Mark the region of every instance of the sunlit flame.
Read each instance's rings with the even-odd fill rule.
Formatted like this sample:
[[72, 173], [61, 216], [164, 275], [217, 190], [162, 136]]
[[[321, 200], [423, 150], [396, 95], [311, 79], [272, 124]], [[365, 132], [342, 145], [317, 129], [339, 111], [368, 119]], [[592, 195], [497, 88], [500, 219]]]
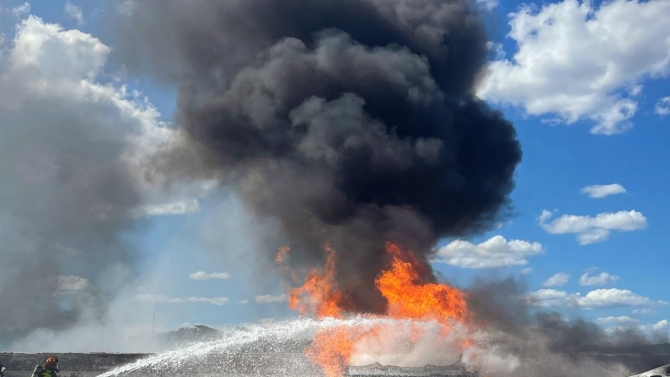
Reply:
[[[376, 287], [387, 302], [386, 316], [392, 318], [434, 322], [439, 325], [441, 335], [449, 335], [453, 323], [466, 323], [470, 317], [464, 293], [445, 284], [431, 283], [423, 283], [421, 278], [428, 267], [420, 263], [412, 252], [403, 249], [397, 244], [387, 243], [386, 250], [391, 259], [390, 267], [380, 273], [375, 282]], [[382, 343], [386, 335], [398, 330], [388, 325], [379, 325], [372, 328], [338, 327], [318, 332], [306, 352], [306, 356], [313, 362], [321, 367], [327, 377], [339, 377], [344, 375], [343, 367], [349, 363], [357, 345], [364, 341], [372, 341]], [[342, 291], [338, 288], [336, 278], [336, 251], [327, 244], [324, 248], [326, 255], [326, 261], [322, 269], [315, 269], [309, 272], [302, 286], [291, 290], [289, 297], [289, 306], [303, 315], [309, 315], [318, 318], [330, 317], [341, 318], [346, 314], [342, 304], [344, 299]], [[424, 329], [419, 326], [410, 326], [409, 341], [415, 343], [422, 337]], [[473, 342], [467, 339], [461, 339], [456, 346], [461, 349], [469, 348]], [[282, 263], [288, 250], [280, 249], [276, 259], [278, 263]]]
[[287, 246], [283, 246], [279, 248], [279, 249], [277, 254], [275, 258], [275, 263], [277, 263], [282, 271], [290, 276], [293, 283], [297, 285], [300, 281], [296, 273], [289, 268], [285, 264], [290, 252], [291, 248]]
[[377, 288], [388, 303], [387, 315], [393, 318], [401, 318], [423, 320], [434, 320], [447, 326], [451, 320], [464, 321], [468, 316], [468, 310], [464, 295], [461, 291], [445, 284], [438, 284], [434, 283], [422, 284], [418, 283], [419, 276], [412, 262], [416, 258], [409, 252], [404, 252], [397, 244], [389, 243], [386, 250], [393, 258], [391, 269], [382, 272], [376, 280]]
[[277, 254], [275, 258], [275, 262], [278, 264], [282, 264], [287, 256], [290, 249], [288, 246], [284, 246], [280, 247]]
[[313, 315], [319, 318], [328, 317], [341, 318], [343, 313], [341, 306], [342, 294], [337, 287], [335, 276], [336, 271], [335, 262], [335, 252], [328, 244], [324, 247], [328, 256], [327, 257], [323, 270], [312, 270], [302, 286], [291, 291], [289, 298], [290, 309], [298, 311], [302, 315]]

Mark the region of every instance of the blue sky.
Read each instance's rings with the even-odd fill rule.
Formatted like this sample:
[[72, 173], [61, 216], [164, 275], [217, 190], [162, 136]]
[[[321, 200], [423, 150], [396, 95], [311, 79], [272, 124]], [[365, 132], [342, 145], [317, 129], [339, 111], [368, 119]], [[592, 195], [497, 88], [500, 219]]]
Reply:
[[[670, 160], [670, 99], [665, 106], [662, 98], [670, 96], [670, 61], [662, 59], [670, 54], [670, 30], [660, 22], [670, 14], [669, 0], [641, 2], [626, 1], [582, 3], [570, 0], [532, 4], [519, 2], [480, 2], [492, 37], [492, 75], [479, 94], [501, 110], [515, 124], [524, 152], [512, 197], [515, 215], [499, 227], [466, 242], [457, 251], [452, 239], [441, 242], [435, 269], [464, 287], [476, 276], [502, 277], [513, 274], [525, 280], [538, 301], [570, 316], [581, 316], [611, 326], [626, 322], [670, 331], [670, 295], [663, 277], [666, 266], [670, 265], [669, 214]], [[129, 300], [135, 299], [145, 317], [155, 309], [160, 328], [174, 328], [185, 322], [224, 325], [293, 315], [280, 298], [276, 302], [262, 295], [282, 295], [280, 275], [253, 263], [260, 246], [253, 232], [264, 228], [245, 215], [241, 204], [228, 194], [197, 194], [197, 208], [147, 217], [147, 226], [133, 236], [142, 252], [139, 282], [125, 293]], [[1, 1], [0, 25], [5, 49], [11, 49], [17, 25], [33, 14], [48, 24], [60, 24], [64, 30], [78, 29], [115, 48], [105, 15], [116, 10], [111, 2], [65, 1], [32, 2], [26, 8], [23, 1]], [[126, 80], [110, 58], [95, 79], [97, 83], [123, 84], [141, 91], [162, 115], [155, 120], [171, 121], [176, 93], [147, 79]], [[618, 193], [595, 199], [580, 190], [591, 185], [616, 185]], [[197, 272], [230, 274], [199, 280], [188, 276]], [[490, 247], [481, 244], [499, 235], [507, 241]], [[493, 266], [481, 266], [496, 257], [512, 261]], [[544, 210], [557, 211], [541, 225], [539, 218]], [[626, 34], [619, 15], [627, 14], [626, 27], [637, 32]], [[462, 255], [481, 256], [467, 267]], [[597, 32], [618, 26], [622, 34]], [[631, 45], [613, 46], [622, 39]], [[584, 234], [591, 242], [578, 241]], [[555, 273], [554, 284], [546, 284]]]

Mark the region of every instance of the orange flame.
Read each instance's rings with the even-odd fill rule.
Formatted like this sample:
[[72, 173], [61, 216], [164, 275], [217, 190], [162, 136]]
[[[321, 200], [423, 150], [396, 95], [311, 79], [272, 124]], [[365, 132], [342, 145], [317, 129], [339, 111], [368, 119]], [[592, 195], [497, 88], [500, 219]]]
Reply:
[[[445, 335], [449, 333], [453, 322], [465, 323], [470, 317], [464, 293], [445, 284], [429, 283], [422, 283], [420, 278], [426, 273], [427, 266], [420, 263], [412, 252], [403, 250], [398, 244], [387, 243], [387, 254], [392, 257], [390, 269], [381, 272], [375, 282], [376, 287], [388, 303], [386, 315], [391, 318], [430, 321], [440, 324], [440, 334]], [[359, 341], [374, 339], [380, 344], [385, 334], [392, 334], [396, 329], [387, 326], [377, 325], [371, 329], [340, 327], [319, 331], [305, 353], [308, 358], [323, 369], [327, 377], [339, 377], [343, 375], [343, 366], [349, 363]], [[327, 244], [324, 248], [327, 256], [326, 262], [322, 270], [312, 270], [301, 287], [293, 289], [290, 293], [289, 302], [291, 309], [296, 310], [302, 315], [311, 314], [319, 318], [327, 317], [342, 318], [346, 312], [342, 306], [344, 298], [336, 283], [336, 252]], [[412, 327], [410, 331], [410, 341], [415, 343], [422, 337], [423, 329], [419, 327]], [[463, 340], [457, 345], [462, 349], [472, 346], [471, 340]], [[280, 249], [277, 259], [281, 261], [286, 254]]]
[[298, 277], [296, 273], [286, 266], [284, 264], [289, 255], [288, 254], [291, 249], [287, 246], [283, 246], [278, 249], [278, 252], [275, 258], [275, 262], [279, 265], [282, 272], [287, 273], [295, 284], [299, 283]]
[[393, 256], [393, 260], [391, 269], [383, 272], [376, 280], [376, 287], [388, 302], [387, 315], [393, 318], [424, 320], [432, 320], [447, 325], [449, 320], [465, 321], [468, 317], [468, 311], [465, 298], [462, 292], [445, 284], [430, 283], [426, 284], [418, 284], [419, 276], [412, 262], [415, 258], [410, 252], [403, 252], [397, 244], [389, 243], [386, 251]]
[[318, 318], [329, 317], [342, 318], [341, 302], [343, 297], [341, 292], [337, 287], [335, 276], [336, 271], [335, 264], [335, 252], [328, 244], [324, 247], [327, 254], [327, 258], [323, 270], [312, 270], [307, 277], [303, 286], [292, 290], [289, 296], [289, 305], [292, 310], [296, 310], [302, 315], [314, 315]]
[[288, 246], [284, 246], [280, 247], [277, 254], [275, 258], [275, 262], [278, 264], [282, 264], [287, 256], [290, 249]]

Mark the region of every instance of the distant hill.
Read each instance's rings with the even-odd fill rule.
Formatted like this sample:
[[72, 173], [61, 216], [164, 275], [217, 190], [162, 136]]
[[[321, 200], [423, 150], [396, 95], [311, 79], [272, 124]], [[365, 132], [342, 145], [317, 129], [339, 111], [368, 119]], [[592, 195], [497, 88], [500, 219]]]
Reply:
[[202, 325], [191, 326], [183, 327], [175, 331], [157, 334], [154, 338], [162, 348], [171, 348], [191, 343], [214, 341], [222, 338], [223, 334], [222, 332], [213, 328]]

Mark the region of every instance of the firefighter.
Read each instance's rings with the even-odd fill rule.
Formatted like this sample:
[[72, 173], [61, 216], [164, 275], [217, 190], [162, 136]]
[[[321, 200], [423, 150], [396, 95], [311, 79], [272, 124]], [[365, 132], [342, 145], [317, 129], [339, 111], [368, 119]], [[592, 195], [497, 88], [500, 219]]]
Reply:
[[58, 358], [54, 356], [48, 357], [43, 366], [39, 365], [36, 366], [32, 377], [58, 377], [58, 371], [59, 373], [58, 364]]

